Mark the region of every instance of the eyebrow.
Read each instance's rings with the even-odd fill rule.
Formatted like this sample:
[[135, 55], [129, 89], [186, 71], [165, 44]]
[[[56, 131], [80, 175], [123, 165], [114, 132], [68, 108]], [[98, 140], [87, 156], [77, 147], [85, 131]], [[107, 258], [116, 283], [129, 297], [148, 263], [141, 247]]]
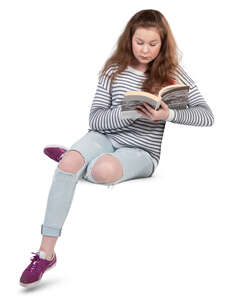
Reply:
[[[158, 41], [160, 40], [158, 39], [154, 39], [156, 40], [152, 40], [151, 42]], [[142, 41], [143, 41], [141, 38], [137, 37], [136, 38], [138, 39]]]

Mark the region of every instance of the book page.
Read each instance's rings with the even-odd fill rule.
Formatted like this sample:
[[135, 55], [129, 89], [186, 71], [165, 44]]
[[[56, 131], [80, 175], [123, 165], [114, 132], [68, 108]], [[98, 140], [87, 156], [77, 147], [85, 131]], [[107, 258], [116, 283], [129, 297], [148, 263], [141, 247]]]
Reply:
[[167, 104], [170, 109], [182, 109], [187, 108], [188, 100], [188, 93], [187, 89], [176, 89], [178, 90], [173, 90], [166, 93], [162, 96], [162, 101], [163, 101]]

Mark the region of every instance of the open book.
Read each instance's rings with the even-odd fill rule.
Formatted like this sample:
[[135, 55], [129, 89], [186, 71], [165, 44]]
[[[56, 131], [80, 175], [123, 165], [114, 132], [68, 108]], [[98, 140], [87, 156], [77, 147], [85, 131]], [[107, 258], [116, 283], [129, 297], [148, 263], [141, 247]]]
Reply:
[[160, 106], [160, 102], [161, 100], [167, 104], [170, 109], [183, 109], [187, 108], [188, 100], [188, 96], [189, 86], [182, 84], [173, 84], [164, 87], [160, 90], [158, 96], [154, 95], [154, 94], [142, 91], [130, 91], [126, 92], [123, 99], [121, 103], [121, 119], [134, 118], [134, 119], [144, 117], [144, 116], [136, 111], [136, 105], [143, 105], [144, 102], [148, 103], [151, 106], [157, 111]]

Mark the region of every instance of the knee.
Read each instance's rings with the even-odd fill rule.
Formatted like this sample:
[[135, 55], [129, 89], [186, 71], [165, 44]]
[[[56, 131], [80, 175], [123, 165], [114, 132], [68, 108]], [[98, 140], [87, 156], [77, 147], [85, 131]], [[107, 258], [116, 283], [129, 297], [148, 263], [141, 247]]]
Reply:
[[69, 150], [71, 151], [67, 151], [64, 155], [58, 166], [60, 169], [66, 172], [75, 173], [79, 171], [83, 166], [85, 162], [85, 161], [81, 153], [74, 150]]
[[123, 174], [123, 170], [119, 160], [111, 155], [109, 155], [105, 154], [98, 158], [95, 163], [92, 169], [92, 176], [97, 182], [102, 183], [106, 183], [115, 181], [121, 178]]

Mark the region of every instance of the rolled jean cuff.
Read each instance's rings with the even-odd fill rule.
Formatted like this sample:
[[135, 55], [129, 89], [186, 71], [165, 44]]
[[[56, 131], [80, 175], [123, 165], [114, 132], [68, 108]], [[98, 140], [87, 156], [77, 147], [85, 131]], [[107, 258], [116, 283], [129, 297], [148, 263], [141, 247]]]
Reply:
[[62, 228], [60, 229], [46, 226], [45, 227], [42, 223], [41, 228], [41, 234], [47, 236], [52, 236], [56, 237], [61, 235]]

